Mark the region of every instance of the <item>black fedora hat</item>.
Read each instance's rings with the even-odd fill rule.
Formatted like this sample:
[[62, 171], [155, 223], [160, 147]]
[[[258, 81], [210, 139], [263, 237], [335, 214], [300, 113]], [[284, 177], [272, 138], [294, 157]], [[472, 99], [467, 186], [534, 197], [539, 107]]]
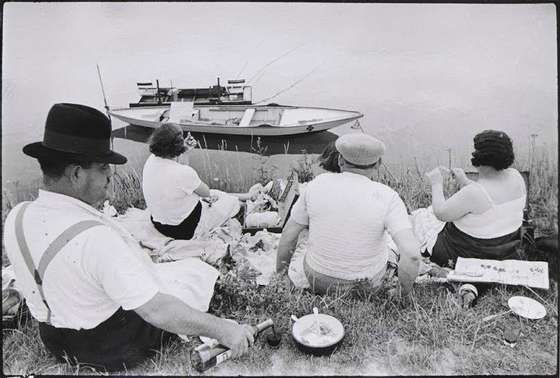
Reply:
[[59, 103], [52, 106], [48, 114], [45, 126], [43, 141], [29, 144], [23, 147], [23, 152], [31, 157], [52, 160], [68, 160], [117, 164], [123, 164], [127, 161], [126, 157], [111, 150], [110, 146], [111, 130], [110, 120], [101, 112], [93, 108], [84, 105], [64, 103]]

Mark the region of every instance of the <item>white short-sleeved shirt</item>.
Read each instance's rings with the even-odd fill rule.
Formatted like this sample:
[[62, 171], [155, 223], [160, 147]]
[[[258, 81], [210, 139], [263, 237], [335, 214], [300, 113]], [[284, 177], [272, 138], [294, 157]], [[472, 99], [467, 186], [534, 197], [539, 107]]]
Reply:
[[144, 195], [147, 207], [155, 221], [169, 225], [178, 225], [189, 216], [199, 202], [200, 198], [194, 191], [199, 187], [202, 182], [194, 169], [187, 165], [182, 164], [170, 159], [161, 158], [151, 154], [144, 165], [142, 185]]
[[[108, 319], [120, 307], [126, 310], [133, 310], [146, 303], [156, 295], [159, 290], [159, 285], [153, 264], [149, 257], [139, 249], [133, 249], [120, 235], [107, 225], [98, 225], [84, 231], [71, 240], [52, 260], [45, 271], [43, 282], [44, 293], [51, 310], [51, 324], [58, 328], [91, 329]], [[99, 220], [103, 216], [98, 211], [80, 200], [61, 194], [40, 190], [38, 198], [30, 204], [25, 211], [23, 219], [23, 233], [35, 266], [38, 267], [41, 257], [51, 242], [72, 225], [85, 220]], [[47, 310], [38, 292], [37, 286], [23, 259], [15, 234], [15, 217], [20, 208], [21, 203], [11, 210], [6, 220], [4, 232], [4, 241], [8, 257], [14, 269], [18, 286], [22, 290], [33, 317], [42, 322], [47, 321]]]
[[313, 270], [337, 278], [351, 280], [364, 278], [381, 279], [385, 271], [388, 255], [385, 231], [392, 235], [412, 227], [404, 203], [396, 192], [387, 186], [355, 173], [345, 172], [341, 173], [322, 173], [308, 184], [305, 191], [296, 202], [291, 212], [291, 218], [300, 225], [309, 225], [309, 237], [306, 261]]

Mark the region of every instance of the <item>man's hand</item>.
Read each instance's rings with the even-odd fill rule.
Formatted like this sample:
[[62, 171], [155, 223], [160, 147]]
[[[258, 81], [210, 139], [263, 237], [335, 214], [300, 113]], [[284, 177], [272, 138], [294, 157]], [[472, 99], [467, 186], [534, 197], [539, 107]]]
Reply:
[[245, 324], [239, 325], [241, 324], [232, 323], [224, 321], [223, 327], [224, 329], [223, 336], [217, 340], [223, 345], [229, 348], [233, 352], [232, 357], [235, 358], [240, 356], [247, 352], [248, 348], [252, 346], [254, 342], [254, 336], [255, 330], [252, 326]]

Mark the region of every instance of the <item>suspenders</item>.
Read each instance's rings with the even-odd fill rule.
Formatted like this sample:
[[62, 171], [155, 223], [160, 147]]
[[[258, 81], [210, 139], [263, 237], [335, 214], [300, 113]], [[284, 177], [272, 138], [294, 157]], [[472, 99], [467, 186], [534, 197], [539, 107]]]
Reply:
[[16, 237], [21, 253], [29, 271], [37, 285], [40, 296], [47, 309], [47, 319], [46, 323], [50, 324], [51, 316], [51, 311], [45, 297], [42, 285], [45, 272], [49, 264], [59, 251], [69, 242], [80, 233], [92, 227], [103, 224], [102, 222], [94, 220], [86, 220], [73, 225], [67, 229], [51, 243], [41, 257], [37, 269], [34, 264], [26, 241], [23, 232], [23, 216], [26, 209], [30, 202], [25, 202], [20, 208], [16, 215], [15, 224], [15, 229]]

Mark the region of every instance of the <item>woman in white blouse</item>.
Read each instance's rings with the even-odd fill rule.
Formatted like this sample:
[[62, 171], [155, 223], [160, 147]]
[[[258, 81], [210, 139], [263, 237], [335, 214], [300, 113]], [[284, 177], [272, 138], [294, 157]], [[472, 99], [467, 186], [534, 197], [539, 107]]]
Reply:
[[164, 124], [152, 133], [149, 142], [149, 146], [151, 154], [144, 165], [142, 185], [143, 192], [147, 207], [151, 214], [152, 223], [158, 231], [167, 236], [177, 239], [189, 240], [193, 237], [199, 224], [204, 221], [206, 228], [219, 225], [225, 222], [239, 211], [239, 200], [246, 200], [250, 196], [246, 193], [229, 195], [223, 192], [211, 190], [199, 177], [196, 171], [190, 166], [179, 162], [179, 156], [196, 146], [196, 140], [184, 140], [182, 128], [174, 124]]
[[454, 168], [452, 174], [461, 189], [448, 199], [444, 199], [442, 168], [437, 168], [427, 173], [432, 188], [432, 205], [435, 216], [441, 221], [446, 222], [445, 226], [438, 236], [431, 255], [431, 260], [441, 266], [452, 266], [459, 257], [490, 259], [519, 259], [518, 250], [520, 240], [519, 236], [527, 194], [525, 182], [519, 171], [510, 167], [515, 159], [511, 140], [503, 131], [485, 130], [475, 136], [471, 163], [479, 172], [478, 182], [469, 180], [462, 169]]

